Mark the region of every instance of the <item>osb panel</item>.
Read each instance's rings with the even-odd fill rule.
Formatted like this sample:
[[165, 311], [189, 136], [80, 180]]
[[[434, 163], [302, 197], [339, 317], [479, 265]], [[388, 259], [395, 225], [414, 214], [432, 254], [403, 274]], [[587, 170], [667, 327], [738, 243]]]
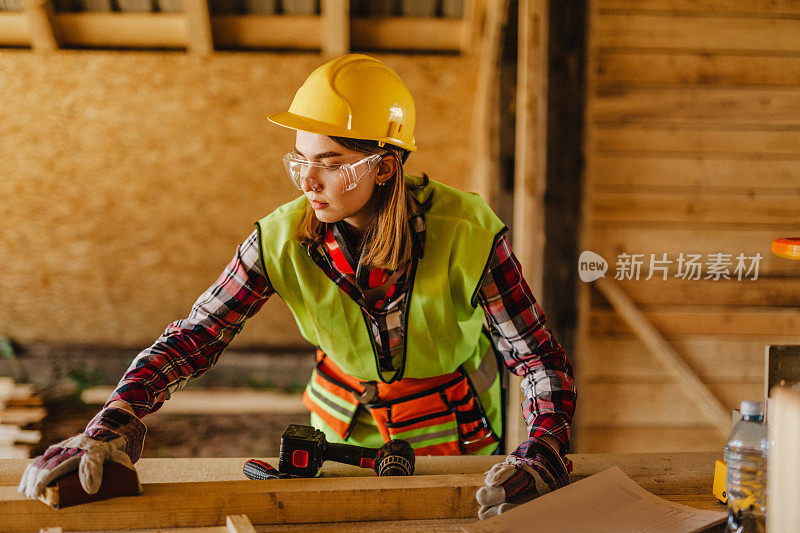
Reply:
[[[265, 113], [285, 110], [303, 79], [322, 61], [317, 54], [218, 53], [205, 60], [177, 52], [63, 51], [46, 55], [23, 51], [1, 51], [0, 56], [0, 216], [0, 332], [23, 342], [70, 342], [141, 346], [151, 343], [170, 321], [186, 316], [193, 301], [218, 276], [256, 220], [297, 194], [284, 175], [279, 158], [293, 146], [293, 132], [267, 123]], [[417, 140], [421, 149], [409, 159], [408, 171], [423, 172], [460, 188], [467, 182], [467, 152], [475, 67], [472, 59], [455, 57], [381, 55], [402, 76], [416, 97], [418, 107]], [[235, 345], [292, 344], [301, 340], [284, 306], [276, 297], [246, 326]]]

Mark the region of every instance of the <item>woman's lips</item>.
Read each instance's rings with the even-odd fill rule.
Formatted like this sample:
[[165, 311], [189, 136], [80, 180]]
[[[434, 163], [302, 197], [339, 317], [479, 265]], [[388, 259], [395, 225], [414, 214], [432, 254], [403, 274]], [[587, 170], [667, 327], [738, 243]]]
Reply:
[[328, 203], [317, 201], [319, 200], [312, 200], [314, 199], [310, 200], [311, 207], [316, 210], [325, 208], [329, 205]]

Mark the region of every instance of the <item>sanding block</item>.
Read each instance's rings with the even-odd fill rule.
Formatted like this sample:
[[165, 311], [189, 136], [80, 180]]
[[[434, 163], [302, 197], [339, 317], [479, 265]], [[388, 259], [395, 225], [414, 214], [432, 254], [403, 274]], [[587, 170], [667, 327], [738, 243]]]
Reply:
[[58, 509], [85, 503], [123, 496], [134, 496], [142, 493], [142, 488], [136, 471], [132, 469], [115, 462], [109, 462], [104, 465], [103, 478], [99, 491], [95, 494], [89, 494], [84, 491], [80, 483], [79, 476], [77, 471], [59, 478], [46, 487], [43, 495], [38, 498], [53, 508]]

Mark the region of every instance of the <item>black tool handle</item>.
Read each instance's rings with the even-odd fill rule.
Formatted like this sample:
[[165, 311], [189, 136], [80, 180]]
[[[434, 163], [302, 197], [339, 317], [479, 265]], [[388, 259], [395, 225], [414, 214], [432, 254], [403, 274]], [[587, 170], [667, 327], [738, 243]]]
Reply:
[[352, 445], [333, 443], [327, 443], [324, 454], [324, 459], [367, 468], [372, 468], [373, 462], [377, 457], [378, 453], [378, 449], [369, 448]]

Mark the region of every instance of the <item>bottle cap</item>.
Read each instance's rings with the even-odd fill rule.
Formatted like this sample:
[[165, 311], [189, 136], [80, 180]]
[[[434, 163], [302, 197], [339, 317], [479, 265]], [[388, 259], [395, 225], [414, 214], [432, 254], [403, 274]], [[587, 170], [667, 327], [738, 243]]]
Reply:
[[795, 237], [791, 238], [778, 238], [774, 239], [771, 245], [771, 249], [775, 255], [780, 257], [797, 260], [800, 259], [800, 237]]
[[764, 412], [764, 407], [763, 402], [746, 400], [741, 402], [740, 407], [740, 412], [743, 417], [748, 416], [763, 416]]

